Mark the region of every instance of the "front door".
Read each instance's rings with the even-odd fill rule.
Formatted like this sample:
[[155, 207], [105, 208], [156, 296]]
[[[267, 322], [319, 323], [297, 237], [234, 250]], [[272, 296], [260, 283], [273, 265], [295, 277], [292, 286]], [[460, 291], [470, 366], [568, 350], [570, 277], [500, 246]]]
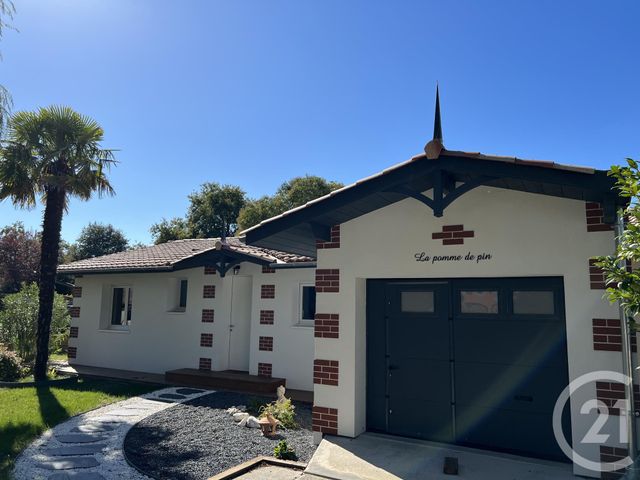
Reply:
[[232, 293], [230, 313], [229, 336], [229, 370], [245, 371], [249, 371], [250, 328], [251, 318], [252, 279], [248, 276], [234, 276], [231, 278], [232, 282]]

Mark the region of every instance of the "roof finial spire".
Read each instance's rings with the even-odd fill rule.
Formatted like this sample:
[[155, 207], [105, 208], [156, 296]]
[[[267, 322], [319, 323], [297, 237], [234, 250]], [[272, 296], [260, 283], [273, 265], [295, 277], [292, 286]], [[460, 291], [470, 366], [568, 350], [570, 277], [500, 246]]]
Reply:
[[435, 108], [434, 129], [432, 141], [428, 142], [424, 149], [428, 159], [437, 159], [439, 156], [442, 149], [444, 148], [441, 121], [439, 94], [439, 86], [437, 83], [436, 88], [436, 101]]

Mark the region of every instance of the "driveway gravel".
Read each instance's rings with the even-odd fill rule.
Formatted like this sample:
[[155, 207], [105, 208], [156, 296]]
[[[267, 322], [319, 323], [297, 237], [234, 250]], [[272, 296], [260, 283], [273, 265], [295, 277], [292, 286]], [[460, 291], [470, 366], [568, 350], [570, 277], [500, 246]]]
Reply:
[[[179, 480], [202, 480], [260, 455], [272, 456], [274, 448], [282, 438], [295, 450], [300, 461], [308, 462], [315, 450], [311, 426], [311, 405], [296, 403], [297, 420], [302, 428], [294, 430], [278, 430], [278, 434], [273, 438], [264, 437], [259, 429], [239, 427], [225, 410], [234, 406], [248, 405], [255, 396], [228, 392], [215, 392], [172, 407], [145, 418], [128, 431], [124, 444], [124, 451], [128, 461], [146, 475], [158, 478], [169, 478]], [[260, 398], [263, 404], [272, 400], [267, 398]]]

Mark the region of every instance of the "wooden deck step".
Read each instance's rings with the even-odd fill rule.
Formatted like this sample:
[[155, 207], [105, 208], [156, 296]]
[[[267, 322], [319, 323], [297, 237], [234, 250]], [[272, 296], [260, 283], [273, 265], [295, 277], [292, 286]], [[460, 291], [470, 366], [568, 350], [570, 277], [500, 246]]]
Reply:
[[169, 383], [188, 386], [214, 388], [246, 392], [272, 394], [276, 392], [277, 388], [281, 385], [286, 386], [286, 379], [280, 378], [272, 378], [250, 375], [246, 372], [228, 371], [213, 371], [184, 368], [165, 372], [165, 380]]

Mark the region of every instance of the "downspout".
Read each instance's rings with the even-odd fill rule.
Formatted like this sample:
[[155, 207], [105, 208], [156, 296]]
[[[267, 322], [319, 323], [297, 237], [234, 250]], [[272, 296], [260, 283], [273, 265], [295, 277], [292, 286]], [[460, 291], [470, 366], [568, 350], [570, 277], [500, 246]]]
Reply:
[[[629, 325], [628, 318], [621, 304], [619, 302], [619, 315], [621, 327], [622, 359], [622, 373], [632, 381], [625, 383], [625, 399], [627, 402], [626, 423], [628, 435], [628, 448], [629, 456], [634, 463], [628, 469], [635, 472], [635, 461], [637, 457], [637, 442], [636, 431], [635, 408], [633, 385], [634, 375], [631, 344], [631, 330]], [[615, 226], [615, 244], [617, 253], [624, 230], [624, 216], [622, 210], [619, 209]], [[622, 259], [619, 263], [619, 268], [627, 268], [626, 262]], [[637, 478], [633, 474], [631, 478]]]

